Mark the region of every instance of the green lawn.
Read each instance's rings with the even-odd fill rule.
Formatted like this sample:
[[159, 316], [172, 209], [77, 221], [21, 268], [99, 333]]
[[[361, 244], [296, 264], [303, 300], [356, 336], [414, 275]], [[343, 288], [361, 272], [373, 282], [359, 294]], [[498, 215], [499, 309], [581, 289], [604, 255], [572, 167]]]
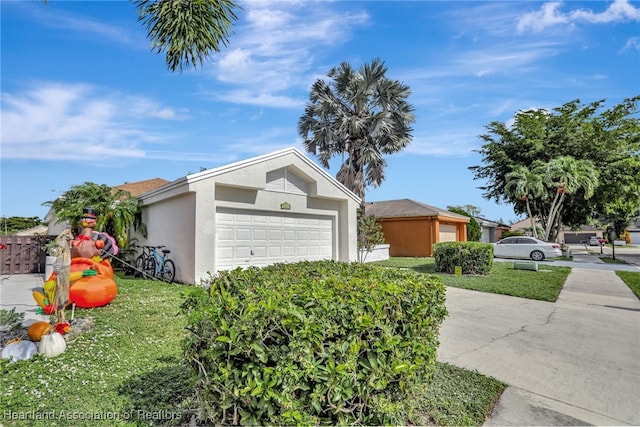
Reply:
[[624, 260], [617, 258], [614, 259], [613, 257], [609, 256], [604, 256], [599, 258], [605, 263], [620, 264], [628, 264]]
[[640, 300], [640, 272], [616, 271], [616, 274], [623, 280]]
[[512, 261], [504, 262], [494, 262], [490, 274], [483, 276], [474, 276], [468, 275], [458, 276], [435, 272], [435, 262], [433, 258], [410, 258], [394, 257], [388, 260], [377, 262], [377, 264], [389, 267], [407, 268], [423, 273], [434, 274], [441, 278], [447, 286], [508, 295], [545, 301], [555, 301], [558, 296], [571, 269], [567, 267], [561, 267], [545, 265], [539, 265], [539, 271], [514, 270]]
[[[95, 323], [94, 330], [77, 337], [68, 343], [66, 352], [50, 360], [37, 355], [33, 360], [13, 363], [0, 359], [0, 426], [93, 426], [188, 425], [195, 408], [193, 389], [189, 369], [182, 361], [181, 339], [186, 335], [185, 320], [179, 311], [185, 286], [135, 279], [117, 278], [120, 293], [109, 306], [88, 310], [76, 309], [75, 317], [92, 317]], [[424, 386], [415, 397], [423, 409], [421, 417], [437, 425], [480, 425], [505, 386], [497, 380], [438, 362], [433, 382]]]

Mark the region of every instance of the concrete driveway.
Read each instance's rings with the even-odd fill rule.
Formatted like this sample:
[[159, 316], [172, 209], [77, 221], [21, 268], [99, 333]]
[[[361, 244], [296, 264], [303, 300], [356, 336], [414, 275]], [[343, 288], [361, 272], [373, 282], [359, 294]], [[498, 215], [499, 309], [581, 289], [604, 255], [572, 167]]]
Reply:
[[640, 301], [612, 271], [573, 268], [557, 302], [551, 303], [453, 288], [447, 288], [447, 305], [449, 316], [442, 325], [438, 360], [462, 367], [499, 379], [509, 385], [486, 425], [640, 425]]

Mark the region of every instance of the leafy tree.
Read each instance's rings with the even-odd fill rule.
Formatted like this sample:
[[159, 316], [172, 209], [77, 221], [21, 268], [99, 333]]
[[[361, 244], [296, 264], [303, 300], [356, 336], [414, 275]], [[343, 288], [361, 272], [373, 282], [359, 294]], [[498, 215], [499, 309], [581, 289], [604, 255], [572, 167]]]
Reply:
[[364, 263], [368, 254], [371, 252], [376, 245], [384, 243], [384, 236], [382, 230], [382, 226], [373, 214], [367, 216], [362, 209], [359, 209], [357, 213], [357, 232], [358, 236], [357, 245], [359, 262]]
[[[233, 10], [241, 8], [234, 0], [131, 0], [136, 7], [139, 21], [142, 21], [147, 30], [147, 36], [152, 43], [151, 50], [160, 53], [166, 50], [166, 64], [170, 71], [182, 70], [187, 67], [201, 65], [214, 52], [219, 52], [222, 46], [227, 46], [232, 24], [238, 18]], [[45, 5], [49, 2], [42, 0]]]
[[[476, 179], [485, 181], [483, 197], [498, 203], [512, 203], [516, 214], [527, 213], [527, 203], [532, 215], [541, 219], [556, 215], [554, 220], [544, 222], [545, 227], [550, 224], [549, 240], [555, 239], [559, 224], [577, 227], [598, 218], [607, 223], [618, 221], [629, 222], [640, 209], [640, 121], [637, 117], [637, 106], [640, 96], [636, 96], [604, 111], [604, 100], [583, 104], [578, 100], [571, 101], [550, 111], [541, 109], [517, 112], [511, 125], [500, 122], [491, 122], [486, 126], [487, 132], [479, 137], [485, 142], [478, 151], [483, 157], [482, 164], [470, 167]], [[553, 173], [559, 173], [559, 161], [542, 175], [552, 182], [544, 181], [547, 192], [544, 196], [523, 198], [514, 190], [515, 182], [507, 188], [507, 183], [516, 178], [511, 174], [522, 166], [533, 169], [542, 165], [550, 166], [552, 159], [571, 158], [576, 162], [573, 179], [581, 181], [574, 189], [559, 194], [553, 184], [564, 182], [560, 174], [552, 178]], [[562, 203], [552, 213], [553, 201]]]
[[469, 217], [471, 219], [467, 225], [466, 232], [467, 236], [467, 241], [479, 242], [482, 237], [482, 233], [481, 228], [476, 219], [470, 213], [465, 210], [458, 207], [452, 206], [448, 206], [447, 209], [452, 212]]
[[466, 212], [474, 217], [479, 217], [482, 215], [481, 212], [481, 208], [478, 207], [474, 205], [466, 204], [468, 205], [460, 205], [448, 206], [447, 210], [454, 211], [451, 209], [457, 209], [462, 210]]
[[182, 70], [186, 67], [200, 65], [214, 52], [219, 52], [222, 46], [227, 46], [233, 21], [238, 20], [233, 10], [239, 7], [233, 0], [133, 0], [140, 18], [147, 30], [147, 35], [152, 43], [152, 50], [157, 53], [166, 52], [166, 65], [171, 71]]
[[95, 211], [97, 216], [96, 231], [104, 231], [115, 237], [119, 246], [126, 247], [128, 242], [127, 230], [134, 224], [138, 210], [138, 200], [130, 195], [127, 191], [113, 189], [107, 185], [89, 182], [73, 186], [56, 199], [42, 204], [52, 208], [57, 218], [57, 222], [67, 222], [76, 230], [79, 226], [80, 218], [85, 207], [92, 207]]
[[542, 175], [535, 170], [532, 170], [522, 165], [517, 165], [513, 170], [506, 175], [506, 180], [505, 191], [513, 197], [518, 197], [525, 202], [528, 216], [530, 218], [533, 237], [538, 238], [537, 229], [534, 217], [531, 212], [530, 199], [541, 196], [545, 192], [545, 188]]
[[411, 91], [408, 86], [396, 80], [392, 80], [386, 77], [387, 69], [381, 60], [375, 59], [369, 64], [364, 64], [357, 72], [346, 61], [328, 72], [329, 82], [319, 79], [312, 86], [310, 93], [310, 101], [298, 123], [298, 130], [307, 151], [316, 155], [323, 166], [329, 169], [329, 160], [336, 155], [343, 156], [344, 161], [335, 178], [364, 200], [366, 185], [379, 186], [385, 178], [384, 171], [386, 161], [383, 156], [400, 151], [410, 143], [412, 130], [411, 125], [415, 120], [413, 107], [407, 101]]
[[9, 217], [0, 217], [0, 235], [8, 235], [16, 233], [20, 231], [35, 227], [39, 225], [46, 224], [38, 217], [24, 217], [13, 216]]
[[568, 194], [574, 194], [582, 189], [582, 197], [586, 200], [591, 199], [598, 184], [598, 172], [593, 166], [592, 162], [588, 160], [577, 160], [570, 156], [562, 156], [552, 160], [547, 164], [545, 178], [552, 183], [556, 190], [547, 215], [543, 217], [543, 222], [545, 234], [545, 240], [550, 240], [552, 228], [560, 228], [564, 204], [564, 200]]

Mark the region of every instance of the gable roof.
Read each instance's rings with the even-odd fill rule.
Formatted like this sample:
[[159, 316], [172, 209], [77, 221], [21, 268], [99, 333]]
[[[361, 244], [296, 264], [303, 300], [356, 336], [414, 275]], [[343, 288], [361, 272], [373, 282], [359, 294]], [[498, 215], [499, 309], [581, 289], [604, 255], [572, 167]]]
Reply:
[[437, 216], [448, 217], [454, 219], [469, 221], [468, 217], [436, 207], [408, 199], [393, 200], [365, 203], [365, 213], [368, 215], [373, 213], [376, 217], [383, 218], [410, 217], [430, 217]]
[[[359, 204], [361, 199], [295, 147], [287, 148], [237, 162], [188, 175], [180, 178], [161, 187], [144, 194], [141, 198], [143, 201], [166, 197], [188, 191], [190, 186], [195, 183], [212, 178], [219, 179], [226, 174], [257, 165], [273, 161], [277, 164], [277, 160], [288, 156], [292, 156], [301, 162], [304, 169], [309, 168], [310, 170], [303, 170], [298, 167], [294, 167], [294, 173], [299, 172], [301, 178], [307, 178], [311, 181], [315, 180], [312, 176], [318, 173], [331, 186], [340, 191]], [[241, 182], [235, 182], [234, 186], [246, 188], [262, 189], [266, 188], [266, 173], [265, 176], [244, 176], [245, 180]]]
[[169, 183], [170, 181], [160, 178], [151, 179], [135, 182], [126, 182], [123, 184], [112, 187], [119, 190], [126, 191], [130, 193], [132, 197], [137, 197], [143, 194], [153, 190]]

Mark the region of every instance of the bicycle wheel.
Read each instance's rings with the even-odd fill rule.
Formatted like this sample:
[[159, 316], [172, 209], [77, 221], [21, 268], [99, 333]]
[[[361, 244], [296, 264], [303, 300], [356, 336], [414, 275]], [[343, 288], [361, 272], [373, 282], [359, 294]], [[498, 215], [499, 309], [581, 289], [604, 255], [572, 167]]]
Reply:
[[135, 277], [141, 277], [144, 271], [145, 261], [145, 257], [144, 255], [140, 255], [136, 258], [135, 265]]
[[145, 260], [144, 265], [143, 271], [144, 271], [145, 278], [151, 278], [155, 277], [156, 273], [156, 262], [154, 258], [150, 257]]
[[163, 266], [160, 273], [160, 279], [168, 283], [172, 283], [175, 277], [175, 266], [173, 261], [171, 260], [165, 260], [163, 264]]

